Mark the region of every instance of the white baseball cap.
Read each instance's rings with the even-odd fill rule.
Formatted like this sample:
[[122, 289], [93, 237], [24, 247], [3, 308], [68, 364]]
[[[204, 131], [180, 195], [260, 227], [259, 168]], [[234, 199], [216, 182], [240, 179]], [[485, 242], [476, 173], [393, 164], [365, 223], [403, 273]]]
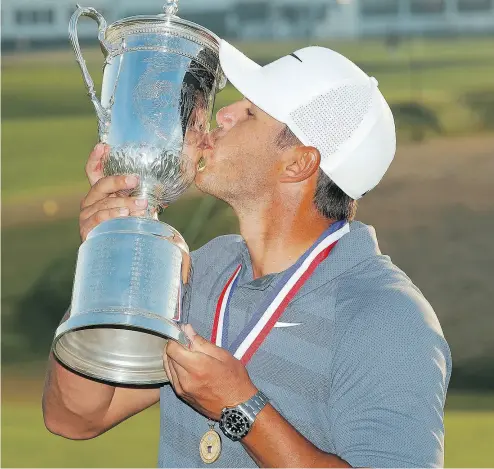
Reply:
[[249, 100], [269, 115], [288, 126], [303, 144], [317, 148], [321, 155], [321, 168], [347, 195], [357, 200], [377, 185], [386, 172], [394, 157], [396, 149], [396, 134], [393, 116], [388, 104], [379, 90], [377, 80], [367, 75], [351, 61], [333, 50], [316, 46], [304, 48], [262, 67], [250, 59], [223, 39], [220, 46], [220, 59], [223, 70], [230, 82]]

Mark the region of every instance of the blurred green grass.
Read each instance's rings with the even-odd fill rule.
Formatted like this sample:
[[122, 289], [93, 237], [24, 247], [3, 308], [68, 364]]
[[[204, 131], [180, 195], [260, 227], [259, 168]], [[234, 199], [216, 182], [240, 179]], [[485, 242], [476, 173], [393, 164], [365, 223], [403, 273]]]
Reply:
[[[77, 214], [50, 220], [44, 217], [37, 222], [27, 224], [15, 224], [2, 228], [2, 297], [1, 301], [2, 311], [2, 361], [14, 361], [30, 359], [40, 351], [35, 343], [28, 343], [29, 332], [34, 328], [29, 324], [24, 328], [15, 323], [20, 301], [38, 288], [42, 284], [47, 288], [49, 275], [55, 276], [53, 282], [57, 282], [58, 275], [66, 274], [70, 284], [75, 266], [77, 253], [80, 243]], [[164, 211], [160, 218], [184, 234], [191, 250], [198, 248], [216, 236], [237, 231], [238, 223], [233, 213], [226, 204], [209, 196], [202, 197], [192, 193], [190, 197], [184, 197]], [[45, 316], [45, 323], [49, 325], [52, 318], [56, 327], [60, 319], [60, 308], [64, 309], [70, 300], [70, 286], [66, 292], [66, 304], [56, 306], [54, 311], [45, 311], [38, 305], [29, 305], [34, 309], [33, 314]], [[197, 215], [197, 209], [206, 199], [212, 202], [211, 211], [207, 213], [207, 219], [201, 222], [198, 232], [190, 234], [191, 222]], [[49, 340], [52, 333], [50, 329], [39, 338]], [[56, 274], [61, 268], [65, 270], [60, 274]], [[42, 350], [48, 354], [48, 348]]]
[[[70, 51], [35, 53], [4, 58], [2, 65], [3, 170], [2, 179], [2, 195], [6, 203], [25, 198], [81, 190], [85, 183], [81, 169], [90, 150], [97, 140], [95, 115], [85, 91], [80, 72]], [[322, 45], [330, 46], [363, 65], [365, 70], [378, 78], [381, 90], [391, 104], [413, 103], [427, 110], [439, 124], [443, 135], [458, 135], [482, 131], [489, 125], [491, 114], [486, 115], [470, 105], [466, 96], [480, 94], [494, 100], [494, 40], [487, 38], [455, 40], [425, 40], [417, 39], [406, 41], [392, 54], [386, 49], [383, 41], [347, 42], [323, 40]], [[241, 49], [259, 61], [269, 61], [306, 44], [297, 41], [279, 44], [251, 43], [238, 45]], [[85, 54], [97, 88], [101, 86], [101, 66], [103, 61], [100, 53], [92, 49]], [[403, 140], [410, 137], [410, 125], [420, 125], [420, 117], [406, 113], [397, 117], [398, 129]], [[217, 96], [216, 110], [240, 97], [239, 93], [229, 86]], [[431, 132], [430, 123], [424, 122], [424, 133]]]
[[[2, 148], [3, 159], [2, 174], [2, 196], [4, 203], [16, 202], [51, 195], [51, 197], [83, 191], [88, 186], [83, 170], [89, 153], [97, 141], [97, 132], [96, 119], [91, 108], [85, 112], [81, 110], [87, 106], [86, 99], [81, 104], [81, 109], [73, 109], [66, 115], [57, 115], [54, 109], [50, 110], [51, 102], [49, 97], [56, 96], [56, 90], [45, 90], [48, 96], [46, 106], [44, 102], [31, 102], [32, 114], [37, 115], [36, 107], [49, 115], [34, 117], [17, 117], [5, 118], [4, 112]], [[231, 102], [240, 96], [234, 89], [227, 89], [217, 103], [217, 108]], [[71, 97], [57, 97], [54, 103], [71, 102]], [[73, 89], [69, 94], [74, 96], [83, 95], [82, 83], [77, 92]], [[35, 96], [40, 101], [44, 91], [38, 91]], [[22, 100], [29, 99], [23, 96]], [[9, 89], [4, 93], [10, 93]], [[76, 105], [72, 101], [71, 106]], [[22, 104], [28, 106], [27, 102]]]
[[[89, 152], [97, 140], [96, 117], [85, 91], [81, 76], [72, 52], [65, 51], [37, 52], [7, 56], [2, 60], [2, 153], [3, 245], [2, 268], [2, 308], [7, 321], [16, 303], [57, 259], [68, 257], [75, 258], [79, 241], [77, 230], [77, 201], [88, 188], [83, 169]], [[484, 129], [478, 115], [462, 98], [469, 93], [478, 93], [479, 100], [489, 104], [488, 98], [494, 96], [494, 40], [490, 38], [468, 39], [414, 39], [405, 41], [391, 54], [382, 40], [368, 40], [360, 42], [325, 41], [321, 43], [341, 52], [364, 66], [369, 73], [376, 72], [382, 90], [391, 103], [416, 102], [433, 109], [446, 137], [479, 132]], [[215, 235], [236, 230], [236, 222], [231, 212], [218, 202], [211, 218], [201, 226], [200, 235], [190, 246], [194, 249]], [[265, 62], [306, 45], [298, 40], [284, 43], [241, 43], [239, 48], [260, 62]], [[165, 211], [163, 219], [183, 232], [194, 217], [199, 202], [197, 198], [190, 201], [182, 200]], [[43, 213], [42, 204], [48, 200], [59, 202], [70, 198], [74, 199], [70, 210], [50, 218]], [[97, 86], [101, 84], [101, 52], [90, 48], [85, 54]], [[240, 94], [230, 86], [217, 96], [216, 109], [240, 98]], [[407, 123], [397, 116], [401, 144], [405, 140]], [[9, 219], [5, 213], [31, 221], [27, 227]], [[19, 336], [12, 336], [8, 342], [20, 344]], [[494, 120], [494, 101], [489, 115]], [[5, 328], [4, 340], [10, 330]]]
[[8, 120], [3, 123], [3, 134], [2, 151], [4, 159], [2, 175], [2, 191], [5, 203], [11, 201], [13, 197], [22, 198], [30, 198], [42, 195], [44, 190], [53, 196], [55, 191], [68, 192], [86, 187], [87, 183], [83, 170], [87, 157], [95, 138], [95, 120], [89, 116], [67, 116], [63, 117], [28, 118]]
[[[2, 228], [2, 243], [9, 248], [3, 250], [2, 265], [9, 269], [2, 269], [2, 281], [3, 292], [13, 296], [18, 296], [23, 294], [48, 266], [59, 258], [64, 258], [68, 253], [75, 258], [80, 242], [77, 219], [70, 217], [65, 219], [56, 219], [48, 222], [44, 220], [38, 223], [30, 224], [28, 228], [24, 225], [18, 225]], [[198, 248], [214, 236], [218, 231], [226, 233], [235, 228], [237, 222], [226, 205], [220, 201], [215, 201], [213, 209], [195, 241], [188, 244], [191, 250]], [[160, 215], [160, 219], [170, 224], [182, 233], [186, 233], [200, 200], [196, 195], [183, 199], [172, 205]], [[33, 262], [19, 262], [21, 253], [23, 259], [31, 259]]]
[[[125, 422], [96, 439], [88, 441], [68, 441], [50, 434], [43, 426], [40, 401], [31, 400], [27, 401], [2, 402], [2, 467], [155, 467], [157, 459], [159, 428], [159, 407], [155, 406]], [[446, 459], [444, 467], [492, 467], [494, 460], [492, 453], [492, 436], [494, 432], [494, 395], [490, 394], [479, 395], [473, 394], [449, 394], [445, 420], [446, 431], [445, 440]]]
[[[38, 210], [45, 198], [60, 199], [84, 193], [87, 187], [83, 169], [89, 151], [96, 142], [96, 119], [71, 52], [61, 51], [4, 57], [2, 63], [2, 104], [3, 136], [2, 194], [4, 207], [26, 212], [23, 224], [14, 223], [2, 216], [2, 361], [15, 357], [20, 373], [29, 377], [28, 367], [22, 360], [29, 349], [26, 337], [9, 327], [14, 306], [62, 259], [69, 258], [75, 262], [79, 240], [76, 211], [49, 219]], [[462, 218], [489, 228], [492, 212], [477, 174], [486, 175], [481, 166], [468, 170], [452, 169], [447, 152], [440, 154], [431, 151], [430, 156], [442, 168], [437, 180], [444, 185], [421, 183], [423, 194], [414, 185], [415, 157], [401, 163], [407, 179], [383, 185], [362, 207], [371, 207], [369, 221], [378, 227], [381, 241], [387, 240], [408, 273], [433, 297], [438, 313], [464, 313], [464, 302], [475, 306], [468, 317], [487, 317], [491, 306], [482, 283], [469, 272], [486, 278], [476, 257], [482, 255], [488, 264], [487, 238], [478, 239], [455, 228], [460, 201], [450, 201], [450, 192], [455, 183], [486, 212], [460, 212]], [[494, 92], [494, 39], [480, 38], [456, 40], [407, 40], [391, 55], [382, 41], [348, 42], [332, 41], [321, 43], [345, 54], [379, 79], [381, 89], [391, 103], [415, 102], [433, 110], [446, 137], [484, 132], [486, 122], [465, 100], [465, 95], [477, 93], [487, 105]], [[157, 408], [153, 408], [114, 429], [97, 440], [86, 442], [70, 442], [50, 435], [42, 425], [39, 390], [35, 397], [2, 400], [2, 464], [11, 467], [155, 467], [159, 432]], [[446, 420], [446, 467], [493, 467], [492, 436], [494, 432], [494, 395], [456, 394], [449, 392]], [[220, 202], [216, 202], [210, 215], [202, 225], [197, 238], [189, 244], [193, 250], [217, 234], [236, 231], [237, 223], [230, 210]], [[202, 198], [184, 198], [166, 210], [162, 218], [183, 233], [187, 231]], [[300, 41], [280, 44], [251, 43], [238, 45], [244, 52], [263, 63], [303, 46]], [[465, 349], [453, 348], [454, 360], [479, 344], [480, 335], [471, 328], [467, 331], [460, 323]], [[99, 51], [87, 50], [87, 59], [98, 87], [101, 82], [101, 56]], [[237, 99], [240, 94], [229, 87], [217, 96], [216, 109]], [[448, 235], [458, 239], [465, 251], [459, 262], [465, 269], [457, 271], [458, 246], [448, 251]], [[416, 222], [407, 225], [395, 210], [400, 199]], [[408, 138], [407, 123], [398, 119], [401, 142]], [[14, 388], [22, 394], [24, 388], [40, 386], [14, 381]], [[430, 253], [445, 265], [424, 262]], [[390, 218], [396, 225], [390, 235], [386, 228]], [[414, 242], [421, 244], [420, 252], [409, 247]], [[426, 232], [420, 223], [439, 232]], [[448, 201], [439, 203], [436, 191]], [[49, 314], [36, 306], [35, 314]], [[448, 326], [455, 323], [455, 318], [443, 322]], [[63, 310], [49, 312], [61, 317]], [[2, 382], [9, 378], [2, 369]], [[414, 262], [428, 267], [419, 270]], [[34, 205], [39, 212], [29, 212]], [[468, 235], [469, 244], [461, 242]], [[490, 230], [478, 231], [487, 236]], [[489, 327], [481, 327], [487, 334]], [[452, 298], [450, 303], [442, 298]]]
[[[494, 52], [491, 38], [469, 38], [463, 37], [453, 38], [417, 38], [403, 39], [392, 55], [392, 59], [396, 62], [407, 63], [411, 60], [429, 60], [434, 61], [439, 59], [446, 60], [450, 59], [454, 60], [494, 58]], [[288, 40], [280, 43], [250, 42], [233, 43], [246, 54], [260, 61], [271, 60], [274, 56], [281, 57], [309, 44], [318, 45], [331, 48], [359, 63], [368, 62], [380, 63], [389, 60], [389, 50], [385, 43], [382, 39], [373, 39], [367, 38], [363, 41], [351, 41], [334, 39], [326, 40], [318, 40], [314, 39], [304, 43], [299, 40]]]

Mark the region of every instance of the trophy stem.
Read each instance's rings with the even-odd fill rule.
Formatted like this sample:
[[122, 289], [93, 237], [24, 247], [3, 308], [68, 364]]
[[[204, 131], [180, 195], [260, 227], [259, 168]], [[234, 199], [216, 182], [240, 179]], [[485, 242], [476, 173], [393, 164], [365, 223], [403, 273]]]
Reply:
[[145, 216], [147, 218], [155, 220], [158, 220], [158, 215], [160, 211], [161, 207], [160, 202], [156, 194], [156, 186], [148, 185], [144, 182], [143, 184], [130, 194], [132, 197], [136, 197], [140, 199], [145, 199], [148, 203]]
[[159, 209], [154, 209], [147, 208], [146, 211], [145, 218], [148, 218], [155, 221], [159, 221], [158, 217], [159, 213]]

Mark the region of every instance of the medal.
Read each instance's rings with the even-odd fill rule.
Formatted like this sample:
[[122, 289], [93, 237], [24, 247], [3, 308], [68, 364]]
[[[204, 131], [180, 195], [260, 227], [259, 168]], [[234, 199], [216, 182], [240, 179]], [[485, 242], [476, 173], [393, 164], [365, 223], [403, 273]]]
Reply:
[[332, 224], [308, 250], [299, 258], [297, 262], [284, 273], [272, 291], [262, 302], [259, 307], [254, 313], [250, 321], [233, 342], [228, 347], [228, 335], [229, 305], [242, 265], [238, 266], [226, 284], [219, 296], [212, 329], [211, 342], [220, 347], [226, 348], [239, 360], [246, 365], [264, 341], [291, 301], [322, 261], [326, 259], [339, 240], [350, 231], [348, 223], [343, 220]]
[[199, 448], [202, 461], [207, 464], [211, 464], [218, 460], [221, 454], [221, 440], [220, 436], [214, 429], [214, 422], [209, 424], [210, 429], [204, 434], [200, 442]]

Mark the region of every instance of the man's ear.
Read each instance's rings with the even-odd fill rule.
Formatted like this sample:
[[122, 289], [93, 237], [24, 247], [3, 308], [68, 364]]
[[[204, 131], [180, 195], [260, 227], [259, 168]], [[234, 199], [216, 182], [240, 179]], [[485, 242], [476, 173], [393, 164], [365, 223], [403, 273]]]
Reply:
[[281, 182], [288, 183], [301, 182], [311, 177], [319, 168], [321, 159], [319, 151], [316, 148], [307, 146], [300, 146], [294, 148], [286, 154], [286, 156], [283, 160], [283, 171], [281, 177]]

